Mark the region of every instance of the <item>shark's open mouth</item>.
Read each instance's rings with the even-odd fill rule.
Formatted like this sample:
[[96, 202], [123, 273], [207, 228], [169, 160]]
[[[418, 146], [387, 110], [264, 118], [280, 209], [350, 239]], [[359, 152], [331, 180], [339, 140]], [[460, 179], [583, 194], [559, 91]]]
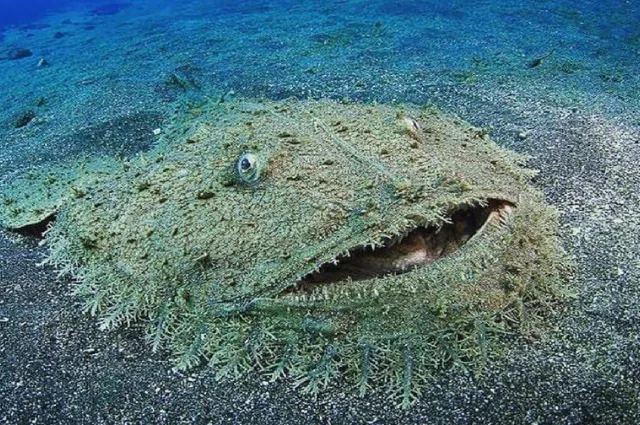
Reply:
[[489, 225], [504, 225], [515, 210], [515, 204], [504, 200], [490, 199], [486, 203], [460, 205], [448, 214], [448, 219], [439, 225], [430, 225], [418, 227], [374, 249], [370, 247], [357, 247], [337, 259], [337, 263], [324, 264], [316, 271], [302, 278], [291, 292], [307, 291], [318, 285], [333, 283], [350, 279], [354, 281], [392, 274], [401, 274], [429, 264], [456, 251], [473, 237], [480, 234]]

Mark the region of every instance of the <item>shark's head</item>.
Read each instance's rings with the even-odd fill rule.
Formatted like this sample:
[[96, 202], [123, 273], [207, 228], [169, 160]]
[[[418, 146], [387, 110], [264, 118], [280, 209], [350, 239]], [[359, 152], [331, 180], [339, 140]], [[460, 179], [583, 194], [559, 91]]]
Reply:
[[[97, 176], [88, 165], [76, 168], [67, 196], [48, 203], [60, 211], [48, 234], [52, 262], [69, 270], [82, 281], [77, 291], [87, 296], [92, 311], [100, 314], [105, 327], [142, 317], [149, 320], [149, 337], [156, 345], [165, 341], [178, 352], [180, 368], [207, 358], [223, 376], [259, 366], [276, 376], [290, 374], [312, 391], [340, 372], [354, 377], [363, 392], [375, 380], [387, 381], [408, 403], [424, 376], [442, 365], [474, 362], [484, 357], [491, 334], [499, 328], [525, 324], [534, 310], [552, 298], [563, 266], [553, 212], [528, 182], [534, 173], [521, 167], [522, 158], [495, 145], [482, 131], [433, 110], [309, 101], [278, 103], [228, 103], [207, 107], [202, 115], [174, 126], [164, 145], [147, 156], [114, 166]], [[23, 213], [14, 214], [15, 224], [35, 206], [14, 196]]]

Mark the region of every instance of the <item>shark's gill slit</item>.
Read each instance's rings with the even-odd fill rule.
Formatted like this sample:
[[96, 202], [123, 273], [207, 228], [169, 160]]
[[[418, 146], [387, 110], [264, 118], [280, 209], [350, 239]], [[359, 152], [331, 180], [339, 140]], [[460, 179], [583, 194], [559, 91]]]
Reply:
[[437, 225], [429, 225], [416, 228], [404, 236], [375, 249], [368, 247], [355, 247], [349, 254], [338, 258], [336, 264], [331, 263], [323, 264], [318, 271], [311, 273], [300, 280], [296, 287], [286, 292], [307, 291], [321, 284], [328, 284], [350, 279], [355, 281], [392, 274], [401, 274], [429, 264], [456, 251], [472, 238], [480, 234], [490, 224], [504, 225], [515, 210], [515, 205], [508, 201], [497, 199], [490, 199], [484, 204], [462, 204], [450, 212], [447, 222]]
[[52, 213], [41, 220], [37, 222], [13, 229], [13, 231], [21, 235], [26, 237], [30, 237], [38, 239], [42, 239], [44, 237], [43, 234], [48, 228], [51, 223], [55, 222], [56, 218], [56, 214]]

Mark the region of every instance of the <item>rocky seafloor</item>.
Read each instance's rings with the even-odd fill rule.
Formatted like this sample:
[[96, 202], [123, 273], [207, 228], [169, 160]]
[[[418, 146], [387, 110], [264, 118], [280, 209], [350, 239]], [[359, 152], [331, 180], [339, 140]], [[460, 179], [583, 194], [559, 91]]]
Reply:
[[107, 332], [99, 331], [95, 320], [82, 312], [82, 301], [70, 294], [74, 282], [58, 278], [54, 269], [37, 266], [47, 251], [35, 241], [4, 232], [0, 240], [0, 424], [132, 423], [290, 424], [635, 424], [640, 423], [640, 126], [640, 8], [630, 2], [537, 2], [535, 6], [496, 1], [443, 6], [441, 2], [342, 2], [182, 2], [178, 5], [158, 0], [95, 6], [58, 12], [34, 24], [6, 29], [0, 44], [0, 55], [8, 59], [19, 49], [28, 49], [32, 55], [0, 61], [0, 172], [3, 178], [76, 154], [135, 155], [153, 144], [177, 105], [196, 103], [202, 98], [248, 97], [269, 99], [323, 97], [368, 102], [432, 104], [491, 131], [491, 137], [501, 145], [531, 156], [530, 165], [541, 171], [535, 182], [560, 211], [563, 242], [577, 263], [571, 282], [576, 295], [557, 312], [556, 327], [543, 340], [509, 341], [509, 356], [493, 361], [489, 370], [476, 378], [457, 370], [437, 376], [413, 409], [400, 411], [381, 391], [360, 400], [352, 389], [336, 384], [315, 399], [294, 390], [288, 382], [268, 383], [258, 374], [236, 382], [216, 383], [212, 371], [199, 367], [188, 373], [173, 372], [169, 352], [152, 353], [139, 326]]

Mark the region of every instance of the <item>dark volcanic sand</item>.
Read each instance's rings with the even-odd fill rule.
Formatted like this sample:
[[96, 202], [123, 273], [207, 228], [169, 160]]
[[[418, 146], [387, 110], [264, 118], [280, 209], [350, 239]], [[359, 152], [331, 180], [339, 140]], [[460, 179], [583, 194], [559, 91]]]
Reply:
[[[198, 368], [187, 374], [171, 372], [170, 352], [151, 353], [140, 326], [106, 332], [99, 331], [96, 319], [83, 315], [81, 301], [71, 295], [72, 281], [57, 278], [54, 269], [36, 266], [47, 252], [34, 241], [0, 234], [0, 424], [372, 424], [640, 424], [640, 99], [637, 41], [631, 33], [637, 11], [625, 2], [592, 13], [575, 13], [561, 1], [546, 4], [544, 10], [495, 1], [469, 9], [455, 7], [433, 10], [429, 20], [414, 20], [411, 7], [400, 10], [390, 2], [353, 3], [349, 16], [333, 5], [310, 3], [292, 8], [292, 13], [272, 12], [270, 5], [230, 4], [202, 11], [202, 2], [185, 2], [173, 8], [148, 10], [135, 3], [114, 15], [92, 16], [89, 10], [50, 19], [52, 25], [33, 30], [7, 29], [0, 51], [22, 44], [34, 51], [34, 57], [0, 63], [0, 175], [9, 176], [28, 167], [80, 153], [133, 155], [155, 141], [152, 130], [163, 127], [175, 100], [217, 97], [233, 88], [238, 96], [326, 96], [361, 100], [431, 102], [477, 125], [492, 127], [491, 136], [501, 145], [532, 155], [530, 165], [541, 170], [536, 182], [561, 213], [562, 239], [577, 265], [572, 282], [576, 296], [558, 311], [557, 326], [543, 341], [506, 340], [510, 355], [491, 364], [490, 370], [477, 379], [453, 370], [438, 377], [410, 411], [397, 410], [382, 393], [358, 400], [353, 389], [335, 385], [315, 400], [292, 389], [289, 382], [269, 383], [257, 375], [238, 382], [216, 383], [210, 370]], [[32, 108], [37, 116], [22, 129], [12, 128], [12, 118]], [[557, 51], [532, 70], [525, 66], [530, 60], [548, 51], [551, 33]], [[39, 57], [45, 55], [50, 67], [35, 69]], [[61, 29], [70, 34], [59, 40], [51, 35]], [[385, 10], [384, 18], [368, 16]]]

